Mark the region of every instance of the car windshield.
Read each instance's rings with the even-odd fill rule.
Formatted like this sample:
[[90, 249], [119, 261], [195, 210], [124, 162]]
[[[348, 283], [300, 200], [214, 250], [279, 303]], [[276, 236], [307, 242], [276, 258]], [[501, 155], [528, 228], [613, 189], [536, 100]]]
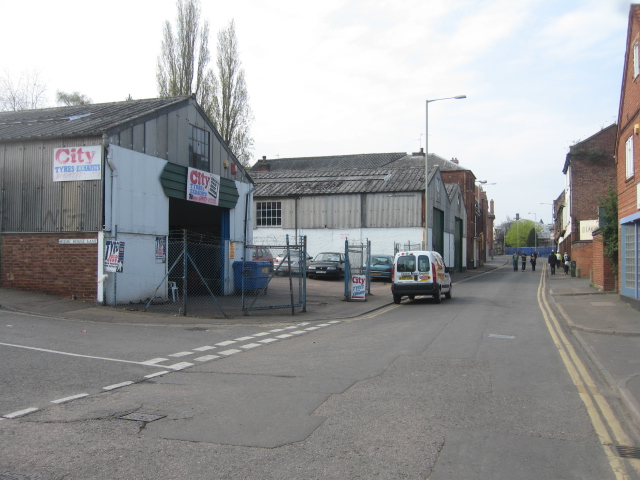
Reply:
[[385, 257], [379, 256], [381, 257], [372, 257], [371, 262], [372, 266], [379, 265], [390, 265], [390, 261], [389, 257]]
[[340, 255], [336, 253], [320, 253], [315, 259], [315, 261], [325, 261], [340, 262]]

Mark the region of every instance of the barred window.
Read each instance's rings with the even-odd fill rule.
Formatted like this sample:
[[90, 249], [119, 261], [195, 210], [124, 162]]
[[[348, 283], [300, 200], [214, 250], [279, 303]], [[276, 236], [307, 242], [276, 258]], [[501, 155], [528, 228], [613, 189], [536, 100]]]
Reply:
[[281, 202], [257, 202], [256, 214], [257, 226], [281, 226]]
[[209, 132], [193, 125], [191, 125], [191, 129], [189, 141], [189, 165], [190, 167], [205, 171], [210, 171], [209, 164]]

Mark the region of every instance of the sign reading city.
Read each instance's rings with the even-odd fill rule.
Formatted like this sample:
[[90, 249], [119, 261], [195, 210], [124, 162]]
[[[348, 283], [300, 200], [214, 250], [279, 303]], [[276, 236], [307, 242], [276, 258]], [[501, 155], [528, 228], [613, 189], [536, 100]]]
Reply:
[[218, 205], [218, 201], [220, 186], [220, 176], [208, 172], [188, 167], [187, 184], [187, 200], [210, 205]]
[[67, 181], [98, 180], [102, 178], [102, 146], [81, 146], [79, 147], [66, 147], [53, 149], [53, 181]]

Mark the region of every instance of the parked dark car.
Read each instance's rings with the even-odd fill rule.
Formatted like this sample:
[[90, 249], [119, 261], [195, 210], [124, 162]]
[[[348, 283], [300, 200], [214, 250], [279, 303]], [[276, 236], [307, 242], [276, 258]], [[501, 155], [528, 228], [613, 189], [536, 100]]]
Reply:
[[344, 274], [345, 263], [344, 258], [344, 254], [337, 252], [323, 252], [318, 254], [308, 266], [307, 269], [307, 276], [310, 278], [318, 278], [322, 277], [331, 278], [342, 278]]
[[[370, 278], [373, 279], [378, 278], [387, 280], [390, 280], [393, 266], [393, 262], [394, 258], [393, 255], [387, 255], [377, 254], [370, 256]], [[367, 265], [363, 265], [363, 269], [366, 269]]]

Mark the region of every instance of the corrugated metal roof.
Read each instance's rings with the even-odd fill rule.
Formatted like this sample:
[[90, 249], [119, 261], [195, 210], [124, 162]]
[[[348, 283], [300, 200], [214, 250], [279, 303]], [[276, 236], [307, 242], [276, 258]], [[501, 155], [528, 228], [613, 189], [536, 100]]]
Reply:
[[121, 125], [150, 114], [156, 111], [189, 100], [188, 96], [160, 98], [96, 104], [18, 111], [0, 112], [0, 140], [13, 140], [39, 138], [48, 138], [82, 136], [98, 136], [116, 126]]
[[259, 160], [251, 168], [252, 172], [259, 171], [264, 165], [268, 165], [271, 172], [280, 171], [303, 170], [329, 170], [367, 168], [377, 168], [389, 165], [397, 160], [406, 156], [406, 152], [392, 153], [362, 154], [313, 157], [270, 159]]
[[[424, 190], [424, 168], [418, 167], [394, 168], [336, 170], [317, 170], [262, 172], [253, 170], [252, 175], [256, 184], [254, 197], [273, 196], [302, 195], [316, 195], [414, 191]], [[434, 175], [432, 169], [430, 176]]]

